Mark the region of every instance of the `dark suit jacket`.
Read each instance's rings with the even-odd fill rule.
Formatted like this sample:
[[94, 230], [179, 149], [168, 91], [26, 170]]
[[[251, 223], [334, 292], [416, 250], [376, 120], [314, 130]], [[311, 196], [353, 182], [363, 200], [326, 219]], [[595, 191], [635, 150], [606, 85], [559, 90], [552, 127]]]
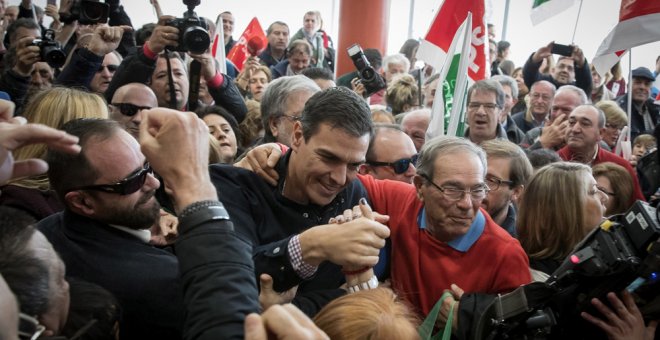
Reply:
[[183, 319], [183, 303], [179, 281], [179, 271], [177, 258], [171, 253], [144, 243], [134, 236], [94, 220], [66, 211], [51, 216], [39, 222], [37, 227], [46, 236], [65, 263], [67, 276], [78, 277], [99, 285], [113, 293], [120, 302], [122, 309], [122, 319], [120, 323], [120, 339], [181, 339], [181, 334]]

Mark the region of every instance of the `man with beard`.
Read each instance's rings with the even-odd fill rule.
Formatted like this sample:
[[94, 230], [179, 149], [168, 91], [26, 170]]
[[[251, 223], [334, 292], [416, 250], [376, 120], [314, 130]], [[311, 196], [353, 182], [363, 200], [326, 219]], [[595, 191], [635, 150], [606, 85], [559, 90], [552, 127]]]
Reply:
[[115, 122], [110, 120], [85, 119], [71, 121], [63, 126], [63, 130], [77, 137], [82, 150], [79, 155], [71, 155], [51, 150], [47, 154], [50, 183], [65, 206], [65, 211], [51, 216], [39, 222], [38, 229], [43, 232], [61, 256], [67, 267], [67, 275], [79, 277], [106, 288], [116, 296], [123, 308], [123, 316], [120, 325], [121, 339], [180, 339], [183, 316], [182, 300], [178, 282], [178, 261], [170, 251], [149, 246], [150, 234], [148, 229], [158, 220], [160, 207], [154, 195], [161, 183], [151, 174], [151, 169], [140, 149], [138, 142]]
[[516, 237], [516, 209], [515, 205], [522, 194], [526, 184], [533, 173], [533, 168], [523, 150], [518, 146], [511, 142], [501, 139], [495, 139], [484, 142], [481, 146], [486, 153], [487, 157], [487, 167], [486, 182], [490, 190], [481, 205], [489, 214], [496, 223], [508, 232], [511, 236]]

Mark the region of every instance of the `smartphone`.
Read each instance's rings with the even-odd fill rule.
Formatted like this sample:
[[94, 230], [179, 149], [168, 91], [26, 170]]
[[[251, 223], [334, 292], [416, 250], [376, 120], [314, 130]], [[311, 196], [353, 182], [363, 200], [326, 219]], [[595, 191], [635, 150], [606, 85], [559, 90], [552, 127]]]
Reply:
[[554, 54], [566, 56], [571, 56], [573, 51], [573, 46], [571, 46], [559, 44], [554, 43], [552, 47], [551, 53]]
[[57, 0], [47, 0], [47, 4], [49, 5], [53, 5], [57, 6]]

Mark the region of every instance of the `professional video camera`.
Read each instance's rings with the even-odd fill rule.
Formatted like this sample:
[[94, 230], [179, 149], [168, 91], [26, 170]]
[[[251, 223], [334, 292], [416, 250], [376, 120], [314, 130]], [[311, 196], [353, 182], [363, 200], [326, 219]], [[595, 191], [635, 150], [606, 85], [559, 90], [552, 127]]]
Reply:
[[586, 311], [593, 315], [601, 315], [591, 306], [591, 300], [596, 297], [607, 304], [606, 293], [611, 292], [618, 293], [625, 289], [632, 293], [645, 318], [656, 319], [660, 316], [660, 283], [658, 276], [660, 269], [660, 230], [658, 209], [638, 200], [625, 214], [615, 216], [605, 221], [574, 248], [573, 252], [545, 282], [536, 282], [520, 287], [511, 293], [495, 297], [483, 311], [470, 338], [477, 339], [567, 339], [593, 337], [595, 327], [582, 319], [580, 313]]
[[109, 15], [110, 6], [97, 0], [73, 0], [69, 13], [65, 13], [61, 12], [60, 15], [62, 22], [66, 23], [70, 23], [77, 20], [79, 24], [86, 25], [94, 25], [100, 23], [107, 23]]
[[355, 44], [347, 49], [348, 53], [352, 60], [357, 70], [362, 84], [364, 85], [366, 92], [365, 96], [369, 96], [387, 87], [384, 80], [370, 64], [359, 44]]
[[176, 18], [169, 21], [167, 25], [175, 27], [179, 30], [179, 42], [177, 47], [168, 46], [168, 49], [172, 51], [189, 51], [198, 54], [204, 53], [209, 47], [210, 43], [210, 37], [207, 28], [206, 22], [202, 19], [200, 19], [194, 11], [194, 8], [200, 4], [200, 0], [183, 0], [184, 4], [187, 4], [188, 10], [183, 14], [183, 18]]
[[66, 54], [62, 50], [60, 45], [54, 38], [54, 30], [47, 30], [44, 34], [42, 39], [34, 39], [31, 44], [40, 48], [40, 57], [41, 61], [48, 63], [51, 67], [56, 68], [62, 67], [66, 60]]

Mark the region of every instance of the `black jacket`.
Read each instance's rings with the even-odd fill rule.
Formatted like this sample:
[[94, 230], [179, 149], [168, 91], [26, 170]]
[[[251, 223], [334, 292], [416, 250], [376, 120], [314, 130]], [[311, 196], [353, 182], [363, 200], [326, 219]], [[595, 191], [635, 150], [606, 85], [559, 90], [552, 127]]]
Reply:
[[[119, 87], [134, 82], [149, 84], [152, 75], [156, 66], [156, 60], [145, 57], [142, 46], [124, 59], [115, 73], [111, 82], [105, 93], [106, 101], [110, 103], [114, 94]], [[215, 101], [216, 105], [221, 106], [229, 111], [236, 119], [238, 123], [242, 122], [247, 112], [247, 108], [243, 99], [238, 89], [232, 80], [227, 76], [223, 74], [224, 80], [221, 86], [217, 88], [209, 87], [209, 92]]]
[[69, 63], [62, 71], [55, 80], [55, 84], [62, 85], [68, 87], [75, 87], [84, 88], [91, 92], [90, 84], [97, 71], [102, 64], [104, 57], [95, 54], [85, 48], [81, 48], [74, 51]]
[[179, 235], [176, 244], [181, 274], [185, 311], [184, 338], [200, 340], [231, 339], [243, 339], [244, 330], [243, 325], [246, 314], [259, 311], [258, 294], [254, 271], [254, 266], [251, 256], [252, 246], [247, 240], [233, 230], [232, 223], [225, 221], [209, 221], [196, 226], [179, 225]]
[[[536, 63], [532, 61], [533, 53], [526, 62], [523, 68], [523, 74], [525, 85], [531, 90], [532, 85], [539, 80], [545, 80], [550, 82], [555, 85], [558, 89], [562, 84], [557, 83], [551, 75], [540, 74], [539, 69], [542, 63]], [[593, 84], [589, 65], [586, 59], [582, 67], [575, 66], [575, 81], [569, 84], [574, 85], [584, 90], [587, 95], [591, 94], [591, 91]]]
[[[631, 120], [629, 126], [631, 130], [631, 143], [639, 134], [649, 134], [653, 135], [653, 130], [646, 130], [645, 127], [643, 117], [639, 112], [633, 100], [633, 105], [630, 106], [632, 111], [629, 116]], [[654, 103], [654, 100], [649, 98], [643, 104], [647, 109], [651, 118], [654, 127], [658, 124], [660, 124], [660, 107]], [[625, 94], [616, 98], [616, 101], [619, 106], [624, 112], [628, 112], [628, 95]]]
[[310, 316], [315, 315], [321, 307], [334, 298], [343, 295], [344, 291], [338, 288], [345, 280], [339, 266], [328, 262], [322, 263], [314, 277], [304, 282], [295, 272], [288, 256], [287, 248], [292, 236], [300, 233], [311, 227], [327, 223], [329, 219], [356, 205], [361, 197], [369, 197], [357, 178], [340, 192], [332, 203], [326, 206], [300, 205], [288, 199], [281, 194], [286, 174], [286, 170], [291, 152], [289, 151], [279, 162], [276, 168], [280, 179], [277, 187], [272, 187], [252, 172], [231, 166], [211, 165], [211, 179], [217, 189], [219, 197], [227, 209], [238, 233], [246, 236], [254, 244], [253, 256], [256, 274], [267, 273], [273, 277], [274, 287], [277, 291], [283, 291], [299, 284], [297, 295], [293, 303]]
[[153, 247], [134, 236], [105, 224], [73, 213], [68, 210], [51, 216], [39, 222], [37, 227], [47, 238], [65, 263], [67, 276], [77, 277], [102, 286], [116, 296], [122, 307], [122, 318], [120, 322], [120, 339], [181, 339], [183, 319], [183, 302], [179, 281], [179, 265], [177, 259], [171, 252]]

